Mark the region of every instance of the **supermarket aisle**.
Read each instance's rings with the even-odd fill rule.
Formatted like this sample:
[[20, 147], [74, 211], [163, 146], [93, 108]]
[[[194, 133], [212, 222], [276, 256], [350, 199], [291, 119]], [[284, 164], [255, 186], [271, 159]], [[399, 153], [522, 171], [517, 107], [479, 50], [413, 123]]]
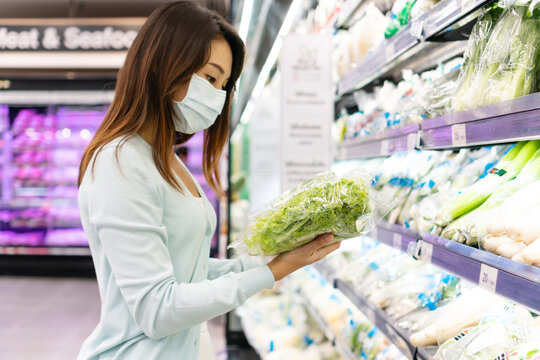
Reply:
[[[95, 326], [99, 318], [99, 296], [96, 282], [92, 279], [62, 279], [40, 278], [0, 277], [0, 360], [65, 360], [71, 360], [75, 359], [81, 344]], [[223, 319], [214, 319], [209, 327], [217, 360], [225, 359], [225, 347]]]

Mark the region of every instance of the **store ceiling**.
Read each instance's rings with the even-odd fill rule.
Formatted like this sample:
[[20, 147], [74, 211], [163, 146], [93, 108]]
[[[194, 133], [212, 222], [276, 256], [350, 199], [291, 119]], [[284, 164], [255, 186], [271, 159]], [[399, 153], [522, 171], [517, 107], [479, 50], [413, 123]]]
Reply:
[[[0, 18], [64, 18], [68, 17], [72, 18], [77, 17], [87, 18], [104, 17], [146, 17], [156, 8], [162, 4], [171, 0], [14, 0], [8, 1], [4, 0], [0, 2]], [[197, 0], [202, 4], [219, 12], [229, 18], [230, 12], [230, 5], [232, 0]]]

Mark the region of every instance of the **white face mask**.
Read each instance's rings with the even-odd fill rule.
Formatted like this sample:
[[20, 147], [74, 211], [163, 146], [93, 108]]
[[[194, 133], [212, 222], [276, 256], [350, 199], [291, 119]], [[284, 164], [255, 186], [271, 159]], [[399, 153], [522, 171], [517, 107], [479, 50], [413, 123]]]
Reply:
[[221, 114], [226, 98], [226, 91], [216, 89], [207, 81], [195, 73], [191, 78], [186, 96], [182, 101], [174, 101], [175, 105], [173, 120], [176, 131], [187, 134], [193, 134], [199, 131], [209, 128], [215, 121], [218, 115]]

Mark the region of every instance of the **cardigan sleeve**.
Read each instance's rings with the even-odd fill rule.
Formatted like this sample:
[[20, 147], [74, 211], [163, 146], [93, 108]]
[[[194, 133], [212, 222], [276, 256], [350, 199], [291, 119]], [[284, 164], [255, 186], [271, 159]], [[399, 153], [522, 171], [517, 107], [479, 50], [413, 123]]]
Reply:
[[[95, 162], [94, 172], [84, 187], [90, 224], [94, 227], [115, 281], [136, 323], [149, 338], [158, 339], [179, 332], [227, 312], [240, 305], [257, 292], [273, 286], [274, 278], [268, 266], [238, 263], [223, 263], [215, 273], [225, 274], [212, 279], [196, 283], [179, 283], [175, 278], [169, 252], [166, 246], [167, 233], [162, 221], [163, 208], [155, 183], [149, 176], [143, 162], [138, 159], [136, 151], [122, 147], [116, 160], [114, 147], [102, 149]], [[225, 268], [239, 271], [228, 272]]]
[[260, 266], [248, 256], [242, 256], [236, 259], [218, 259], [210, 258], [208, 266], [208, 279], [212, 280], [224, 275], [232, 272], [237, 273], [243, 272]]

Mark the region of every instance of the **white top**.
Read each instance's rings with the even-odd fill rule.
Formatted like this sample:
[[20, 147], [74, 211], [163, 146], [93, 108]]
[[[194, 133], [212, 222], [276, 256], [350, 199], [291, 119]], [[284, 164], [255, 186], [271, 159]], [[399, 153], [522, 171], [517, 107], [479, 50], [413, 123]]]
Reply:
[[97, 157], [93, 174], [89, 165], [79, 190], [79, 205], [83, 227], [88, 238], [96, 272], [102, 304], [100, 322], [82, 346], [78, 359], [196, 359], [199, 349], [200, 324], [240, 305], [257, 292], [273, 286], [274, 278], [268, 266], [257, 264], [245, 257], [235, 260], [218, 260], [209, 258], [210, 242], [216, 227], [216, 215], [200, 186], [190, 174], [203, 198], [196, 198], [185, 188], [181, 194], [164, 180], [153, 163], [150, 145], [137, 135], [120, 147], [117, 162], [115, 154], [119, 139], [105, 145]]

